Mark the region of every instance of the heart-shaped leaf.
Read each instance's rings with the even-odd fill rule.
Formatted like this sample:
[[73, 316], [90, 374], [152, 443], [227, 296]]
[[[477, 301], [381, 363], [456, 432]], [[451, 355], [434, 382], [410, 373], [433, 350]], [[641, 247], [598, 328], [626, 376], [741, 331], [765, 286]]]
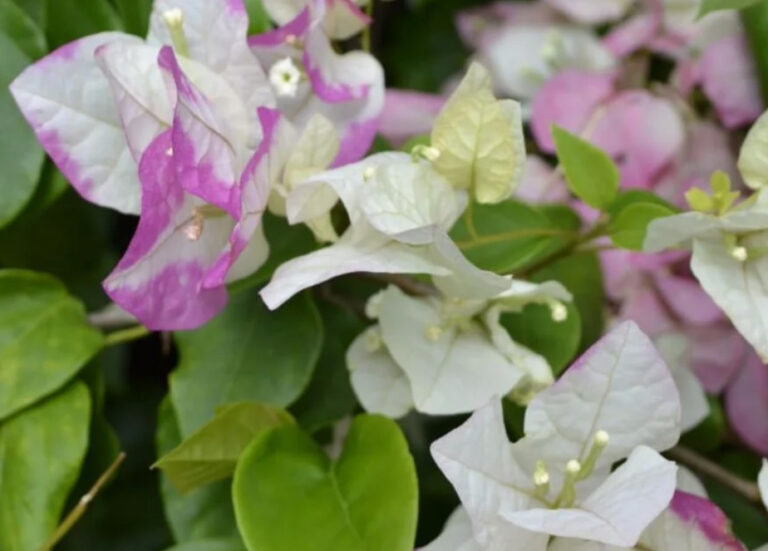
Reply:
[[223, 407], [212, 420], [159, 460], [154, 466], [163, 470], [180, 492], [184, 493], [203, 485], [225, 478], [234, 473], [238, 458], [251, 441], [267, 429], [280, 425], [293, 423], [292, 417], [283, 410], [265, 405], [253, 403], [238, 403]]
[[313, 439], [294, 425], [272, 429], [252, 443], [242, 456], [236, 470], [233, 487], [233, 497], [239, 529], [250, 551], [314, 551], [327, 549], [337, 551], [410, 551], [414, 548], [418, 495], [415, 467], [405, 439], [395, 423], [383, 417], [363, 415], [353, 420], [341, 456], [333, 462]]

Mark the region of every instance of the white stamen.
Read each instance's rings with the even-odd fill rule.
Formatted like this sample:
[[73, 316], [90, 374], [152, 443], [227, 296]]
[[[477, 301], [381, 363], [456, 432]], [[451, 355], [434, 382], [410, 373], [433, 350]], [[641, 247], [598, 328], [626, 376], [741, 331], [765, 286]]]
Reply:
[[270, 82], [278, 96], [287, 97], [295, 97], [298, 91], [298, 86], [301, 79], [301, 73], [290, 57], [287, 57], [273, 64], [269, 72], [269, 76]]
[[731, 251], [731, 256], [736, 260], [740, 262], [745, 262], [748, 258], [748, 252], [746, 248], [742, 246], [736, 246]]
[[581, 470], [581, 465], [579, 461], [575, 460], [570, 460], [566, 465], [566, 472], [571, 475], [577, 475]]
[[600, 430], [595, 433], [594, 440], [594, 444], [599, 447], [604, 448], [608, 444], [610, 440], [610, 436], [608, 432], [603, 430]]
[[364, 170], [363, 174], [363, 178], [365, 182], [368, 182], [375, 177], [376, 173], [376, 167], [370, 166]]
[[426, 338], [431, 342], [435, 342], [439, 341], [443, 333], [443, 328], [437, 325], [433, 325], [426, 328], [425, 333]]
[[162, 16], [163, 20], [168, 27], [179, 27], [183, 24], [184, 18], [183, 11], [179, 8], [174, 8], [163, 11]]
[[568, 318], [568, 313], [567, 309], [564, 304], [558, 301], [554, 301], [550, 306], [552, 320], [558, 323], [564, 322]]
[[172, 147], [170, 147], [165, 151], [165, 155], [169, 157], [172, 157], [174, 152]]

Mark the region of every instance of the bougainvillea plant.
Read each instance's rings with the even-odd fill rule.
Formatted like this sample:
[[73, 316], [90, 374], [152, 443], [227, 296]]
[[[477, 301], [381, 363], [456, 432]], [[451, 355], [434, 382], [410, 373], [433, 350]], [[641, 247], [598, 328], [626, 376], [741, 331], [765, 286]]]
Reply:
[[0, 151], [0, 551], [102, 550], [125, 551], [768, 551], [768, 96], [768, 0], [0, 0], [0, 109], [5, 127]]

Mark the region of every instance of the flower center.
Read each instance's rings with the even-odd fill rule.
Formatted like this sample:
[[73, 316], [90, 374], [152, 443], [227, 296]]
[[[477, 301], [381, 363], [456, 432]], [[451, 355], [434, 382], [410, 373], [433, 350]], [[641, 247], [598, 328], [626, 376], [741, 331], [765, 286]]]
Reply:
[[269, 72], [270, 83], [278, 96], [287, 97], [295, 97], [298, 91], [298, 86], [301, 80], [302, 73], [289, 56], [273, 64]]
[[162, 12], [162, 18], [169, 32], [173, 48], [180, 56], [189, 57], [190, 55], [189, 45], [183, 29], [184, 19], [184, 15], [182, 10], [178, 8], [174, 8]]
[[206, 219], [213, 219], [228, 215], [225, 211], [212, 205], [203, 205], [193, 209], [191, 219], [184, 229], [185, 236], [191, 241], [198, 241], [201, 237], [203, 233]]

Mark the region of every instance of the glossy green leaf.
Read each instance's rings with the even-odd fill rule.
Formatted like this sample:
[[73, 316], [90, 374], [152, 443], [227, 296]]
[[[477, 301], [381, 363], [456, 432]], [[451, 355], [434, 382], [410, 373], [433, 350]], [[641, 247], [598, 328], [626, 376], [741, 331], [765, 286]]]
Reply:
[[550, 308], [544, 305], [528, 304], [522, 312], [504, 314], [501, 319], [502, 323], [515, 341], [542, 355], [548, 362], [555, 375], [559, 375], [570, 363], [579, 351], [581, 340], [581, 321], [578, 309], [572, 304], [567, 304], [568, 316], [565, 321], [557, 323], [553, 320]]
[[602, 336], [605, 323], [605, 298], [601, 265], [597, 256], [593, 253], [580, 253], [563, 258], [558, 259], [530, 275], [529, 280], [536, 282], [541, 282], [549, 280], [560, 281], [572, 294], [574, 299], [573, 303], [578, 310], [581, 322], [581, 338], [580, 351], [584, 350], [595, 342]]
[[653, 203], [634, 203], [621, 210], [611, 221], [609, 228], [609, 233], [614, 245], [620, 248], [638, 251], [642, 251], [648, 226], [653, 220], [673, 215], [673, 211], [664, 206]]
[[252, 440], [267, 429], [280, 425], [294, 423], [293, 418], [283, 410], [265, 405], [245, 402], [223, 406], [212, 420], [185, 440], [181, 444], [158, 460], [154, 466], [163, 470], [182, 494], [204, 485], [231, 476], [234, 472], [237, 461], [243, 451]]
[[254, 401], [282, 407], [293, 403], [308, 385], [322, 346], [323, 334], [321, 320], [312, 300], [308, 294], [301, 295], [274, 312], [268, 310], [258, 294], [259, 288], [252, 288], [232, 294], [228, 307], [210, 323], [198, 331], [176, 333], [176, 337], [181, 359], [180, 364], [171, 377], [171, 395], [183, 437], [190, 435], [209, 420], [220, 406], [241, 401]]
[[323, 348], [310, 384], [299, 400], [291, 408], [291, 412], [305, 429], [311, 432], [324, 427], [351, 414], [357, 405], [357, 400], [351, 387], [349, 373], [346, 364], [346, 352], [353, 340], [365, 329], [366, 325], [357, 315], [340, 308], [328, 305], [320, 308], [325, 334]]
[[250, 551], [316, 551], [320, 549], [339, 551], [411, 551], [414, 547], [418, 499], [415, 467], [405, 439], [396, 423], [382, 416], [359, 416], [352, 422], [341, 456], [334, 463], [317, 444], [297, 427], [285, 427], [271, 430], [248, 447], [237, 467], [233, 487], [233, 496], [239, 529]]
[[45, 40], [38, 28], [18, 6], [8, 0], [0, 0], [0, 86], [0, 118], [3, 122], [3, 131], [0, 135], [0, 164], [3, 168], [0, 174], [0, 227], [4, 226], [17, 216], [33, 195], [44, 162], [44, 154], [29, 126], [21, 114], [9, 91], [10, 84], [23, 70], [45, 51]]
[[35, 551], [42, 545], [56, 528], [68, 494], [76, 480], [87, 449], [91, 404], [88, 390], [83, 384], [78, 383], [30, 409], [26, 410], [0, 425], [0, 535], [0, 548], [4, 551]]
[[[548, 213], [516, 201], [508, 200], [495, 205], [473, 205], [471, 216], [460, 219], [451, 232], [452, 237], [467, 258], [481, 268], [499, 273], [509, 273], [549, 255], [553, 249], [557, 249], [577, 234], [570, 220], [550, 217]], [[474, 227], [473, 233], [468, 223]]]
[[601, 210], [606, 210], [615, 198], [618, 191], [620, 177], [618, 169], [614, 162], [605, 152], [586, 141], [558, 127], [554, 126], [553, 133], [558, 158], [565, 173], [566, 181], [570, 190], [587, 204]]
[[[187, 496], [182, 496], [165, 475], [161, 475], [160, 487], [165, 511], [165, 515], [175, 540], [180, 543], [210, 538], [239, 539], [232, 504], [229, 481], [219, 481], [199, 489]], [[156, 443], [159, 457], [166, 454], [179, 445], [182, 440], [177, 420], [170, 399], [166, 398], [161, 404], [158, 413], [158, 421], [156, 437]]]
[[49, 23], [46, 29], [47, 38], [52, 50], [83, 36], [109, 30], [122, 29], [122, 23], [111, 3], [107, 0], [48, 0], [46, 18]]
[[271, 21], [269, 16], [265, 9], [261, 0], [244, 0], [249, 17], [250, 22], [248, 32], [249, 35], [261, 34], [271, 29], [272, 27]]
[[202, 540], [189, 542], [167, 549], [166, 551], [246, 551], [242, 541], [235, 539], [206, 539]]
[[150, 15], [152, 8], [153, 0], [115, 0], [115, 4], [123, 22], [124, 27], [127, 32], [143, 37], [146, 36], [148, 30]]
[[761, 2], [763, 0], [702, 0], [699, 13], [699, 17], [702, 17], [712, 12], [724, 10], [740, 10]]
[[768, 0], [764, 0], [747, 8], [741, 13], [741, 20], [747, 36], [755, 66], [756, 73], [760, 83], [763, 100], [768, 102], [768, 48], [765, 48], [765, 44], [768, 43]]
[[46, 0], [12, 0], [19, 7], [41, 28], [45, 28], [46, 18]]
[[100, 333], [87, 324], [84, 310], [81, 304], [70, 296], [64, 286], [50, 276], [25, 271], [3, 270], [0, 274], [0, 420], [8, 416], [61, 388], [70, 380], [100, 348], [103, 340]]

